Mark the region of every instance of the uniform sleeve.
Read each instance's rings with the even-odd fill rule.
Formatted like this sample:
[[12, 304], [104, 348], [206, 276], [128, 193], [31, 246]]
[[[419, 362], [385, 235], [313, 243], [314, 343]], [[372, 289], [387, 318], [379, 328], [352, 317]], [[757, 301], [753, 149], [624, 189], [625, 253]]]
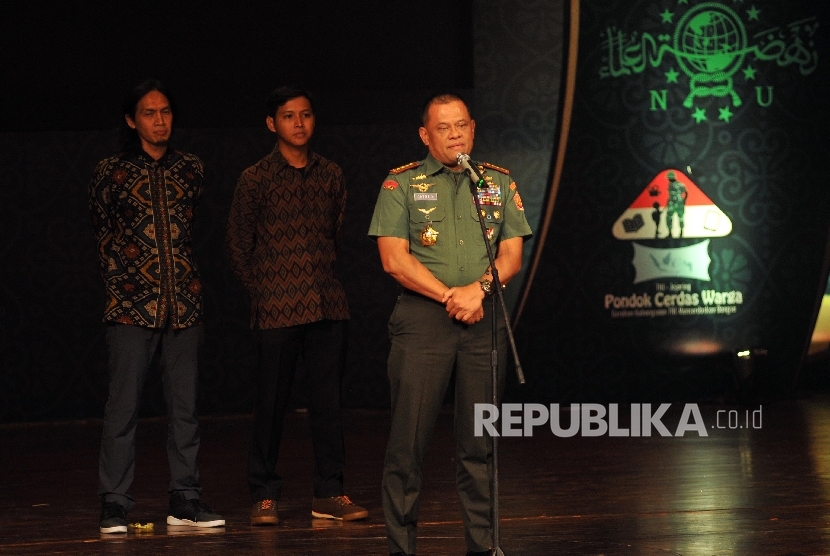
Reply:
[[256, 239], [256, 229], [259, 210], [259, 203], [256, 193], [255, 183], [248, 179], [248, 172], [243, 172], [235, 189], [230, 209], [226, 239], [226, 248], [229, 256], [231, 269], [239, 281], [250, 291], [254, 287], [253, 264], [253, 255]]
[[111, 180], [112, 165], [110, 161], [106, 160], [99, 163], [95, 170], [89, 186], [89, 204], [96, 248], [102, 276], [106, 277], [109, 267], [109, 262], [113, 236], [110, 211], [111, 190], [110, 186]]
[[383, 183], [378, 197], [369, 230], [368, 235], [373, 238], [382, 237], [397, 237], [409, 240], [409, 213], [404, 190], [396, 176], [390, 174]]
[[507, 188], [506, 201], [504, 207], [505, 215], [500, 240], [510, 239], [516, 237], [522, 237], [528, 240], [532, 235], [532, 231], [527, 221], [523, 205], [522, 199], [515, 182], [511, 181]]

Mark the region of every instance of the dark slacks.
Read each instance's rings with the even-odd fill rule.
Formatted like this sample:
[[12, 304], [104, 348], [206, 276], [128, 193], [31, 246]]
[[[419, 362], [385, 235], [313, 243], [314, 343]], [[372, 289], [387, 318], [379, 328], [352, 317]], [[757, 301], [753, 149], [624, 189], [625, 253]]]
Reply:
[[309, 417], [315, 461], [313, 473], [314, 497], [321, 498], [343, 495], [343, 471], [345, 459], [341, 411], [341, 384], [345, 358], [346, 336], [346, 321], [325, 320], [291, 327], [258, 330], [259, 363], [255, 404], [255, 422], [248, 460], [248, 478], [251, 497], [254, 502], [265, 499], [279, 500], [284, 480], [276, 471], [283, 428], [284, 417], [288, 404], [298, 359], [302, 355], [309, 386]]
[[[423, 457], [434, 428], [454, 367], [456, 371], [454, 410], [456, 449], [456, 480], [468, 550], [483, 551], [491, 548], [490, 478], [492, 474], [492, 442], [488, 436], [474, 437], [474, 403], [492, 403], [491, 332], [491, 309], [489, 300], [485, 302], [485, 318], [473, 325], [467, 325], [448, 317], [444, 306], [421, 296], [405, 293], [400, 296], [389, 322], [391, 341], [388, 369], [391, 390], [392, 424], [384, 464], [382, 496], [389, 551], [415, 554]], [[499, 371], [500, 389], [504, 379], [507, 349], [504, 321], [499, 319]]]
[[109, 392], [105, 410], [99, 465], [99, 494], [106, 501], [114, 501], [131, 510], [135, 502], [129, 491], [135, 474], [135, 434], [142, 391], [153, 358], [160, 342], [163, 385], [168, 417], [167, 453], [171, 478], [168, 493], [182, 492], [186, 498], [200, 498], [201, 490], [196, 459], [200, 443], [196, 406], [198, 383], [198, 353], [202, 326], [174, 330], [169, 326], [164, 329], [152, 329], [123, 324], [110, 324], [107, 331], [107, 340], [109, 351]]

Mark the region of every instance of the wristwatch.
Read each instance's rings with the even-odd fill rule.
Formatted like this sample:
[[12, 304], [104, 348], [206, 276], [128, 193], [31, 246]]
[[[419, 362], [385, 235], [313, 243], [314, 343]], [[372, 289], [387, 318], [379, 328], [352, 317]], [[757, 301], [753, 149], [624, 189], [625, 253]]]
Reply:
[[485, 299], [491, 296], [493, 292], [492, 287], [492, 281], [485, 279], [479, 281], [481, 288], [485, 295]]

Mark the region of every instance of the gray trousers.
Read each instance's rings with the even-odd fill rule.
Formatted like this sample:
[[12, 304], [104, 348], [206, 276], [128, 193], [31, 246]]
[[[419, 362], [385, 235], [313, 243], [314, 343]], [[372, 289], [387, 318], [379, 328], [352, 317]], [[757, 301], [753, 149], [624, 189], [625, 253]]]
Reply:
[[168, 416], [167, 452], [171, 478], [168, 493], [182, 492], [187, 499], [200, 498], [201, 490], [196, 459], [200, 442], [196, 409], [198, 378], [198, 352], [202, 326], [174, 330], [169, 326], [164, 329], [152, 329], [122, 324], [110, 324], [107, 331], [107, 340], [109, 351], [109, 393], [105, 411], [99, 465], [99, 484], [98, 493], [104, 501], [115, 501], [131, 511], [135, 502], [129, 491], [135, 474], [135, 435], [142, 390], [154, 355], [160, 342], [163, 384]]
[[[467, 550], [484, 551], [492, 548], [490, 479], [492, 474], [492, 442], [488, 436], [474, 437], [474, 403], [492, 403], [491, 335], [490, 302], [485, 300], [485, 318], [473, 325], [467, 325], [448, 317], [444, 306], [417, 294], [403, 293], [398, 301], [389, 322], [391, 341], [388, 369], [391, 390], [392, 424], [384, 464], [382, 496], [389, 551], [416, 554], [416, 535], [424, 453], [431, 437], [454, 367], [456, 372], [454, 414], [456, 449], [456, 485], [461, 504]], [[500, 390], [504, 381], [507, 347], [504, 321], [500, 318], [498, 339]]]

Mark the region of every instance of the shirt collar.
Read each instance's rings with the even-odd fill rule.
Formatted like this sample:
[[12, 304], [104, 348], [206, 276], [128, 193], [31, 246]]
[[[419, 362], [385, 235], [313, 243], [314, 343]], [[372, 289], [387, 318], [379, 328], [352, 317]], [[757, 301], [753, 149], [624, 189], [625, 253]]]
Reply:
[[174, 150], [168, 147], [164, 154], [157, 160], [147, 153], [142, 147], [139, 146], [131, 151], [133, 155], [140, 159], [147, 164], [158, 164], [165, 167], [174, 154]]
[[[279, 145], [275, 144], [269, 156], [270, 156], [277, 166], [278, 170], [281, 170], [285, 168], [291, 167], [279, 149]], [[309, 149], [308, 154], [308, 164], [303, 168], [298, 169], [300, 170], [307, 170], [319, 162], [319, 155]]]

